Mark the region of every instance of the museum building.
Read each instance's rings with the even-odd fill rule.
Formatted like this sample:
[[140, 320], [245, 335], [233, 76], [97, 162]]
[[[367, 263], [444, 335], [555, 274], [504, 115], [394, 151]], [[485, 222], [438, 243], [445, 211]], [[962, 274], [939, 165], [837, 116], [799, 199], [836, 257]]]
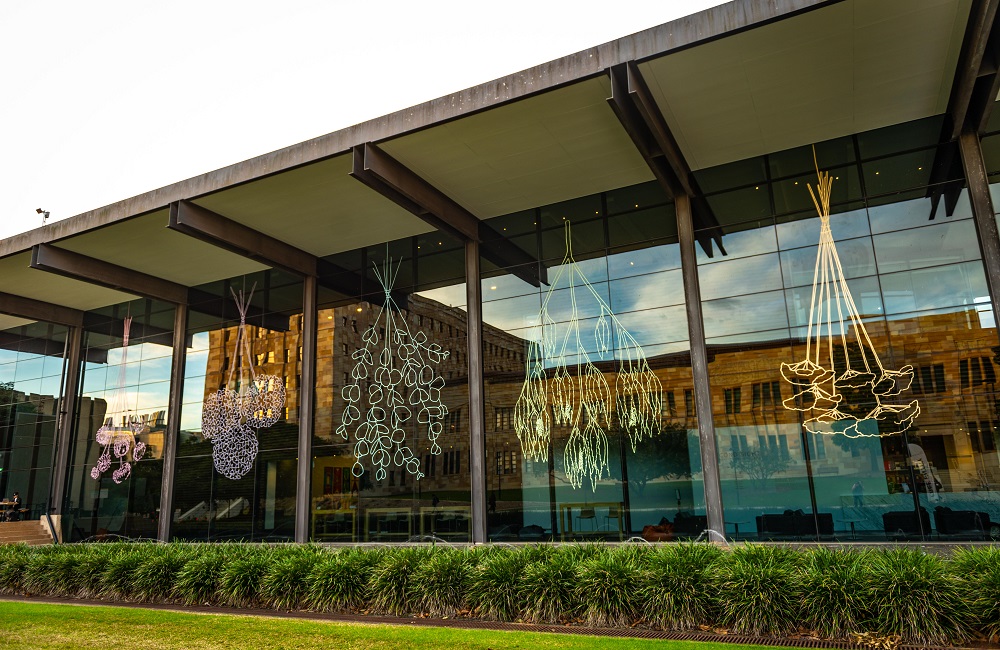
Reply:
[[999, 0], [738, 0], [484, 84], [0, 241], [0, 495], [21, 494], [22, 516], [48, 524], [61, 540], [150, 539], [328, 542], [647, 540], [965, 541], [1000, 538], [1000, 344], [997, 333], [1000, 251], [994, 189], [1000, 187], [1000, 31]]

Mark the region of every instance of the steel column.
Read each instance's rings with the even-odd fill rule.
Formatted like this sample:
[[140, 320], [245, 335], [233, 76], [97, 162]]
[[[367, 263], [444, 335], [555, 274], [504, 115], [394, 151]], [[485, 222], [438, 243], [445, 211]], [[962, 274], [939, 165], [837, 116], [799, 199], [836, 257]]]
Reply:
[[311, 509], [312, 445], [314, 426], [316, 372], [317, 325], [317, 279], [313, 276], [305, 276], [303, 280], [303, 318], [300, 340], [303, 349], [300, 370], [298, 423], [299, 427], [294, 540], [303, 544], [309, 540]]
[[694, 395], [697, 415], [708, 528], [721, 536], [726, 536], [720, 483], [719, 464], [713, 418], [707, 356], [695, 246], [695, 237], [690, 198], [682, 194], [675, 197], [675, 205], [687, 315]]
[[482, 331], [482, 305], [479, 242], [468, 240], [465, 244], [465, 260], [467, 303], [468, 382], [469, 390], [470, 473], [471, 485], [471, 531], [473, 543], [487, 543], [487, 520], [485, 425], [484, 376]]
[[959, 146], [980, 247], [991, 301], [996, 319], [1000, 323], [998, 299], [1000, 292], [1000, 237], [990, 193], [986, 169], [982, 155], [979, 136], [976, 132], [970, 130], [962, 133], [959, 139]]
[[188, 310], [184, 305], [175, 305], [171, 378], [167, 416], [167, 426], [164, 435], [164, 444], [161, 493], [158, 526], [158, 540], [165, 542], [170, 540], [173, 509], [173, 496], [177, 446], [179, 439], [186, 359]]
[[65, 373], [59, 407], [59, 420], [55, 460], [52, 469], [52, 485], [49, 503], [49, 512], [62, 515], [69, 469], [69, 458], [78, 399], [83, 328], [79, 326], [70, 328], [67, 333], [66, 360]]

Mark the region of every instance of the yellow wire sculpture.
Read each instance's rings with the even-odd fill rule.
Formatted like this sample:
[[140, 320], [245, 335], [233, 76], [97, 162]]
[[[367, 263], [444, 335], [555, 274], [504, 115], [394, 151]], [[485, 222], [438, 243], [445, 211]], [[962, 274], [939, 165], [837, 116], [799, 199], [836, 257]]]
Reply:
[[[514, 411], [514, 426], [525, 460], [547, 462], [553, 424], [572, 427], [564, 451], [564, 471], [572, 486], [579, 489], [587, 480], [595, 492], [597, 483], [608, 471], [608, 431], [612, 418], [612, 403], [621, 429], [628, 432], [633, 450], [643, 438], [661, 433], [662, 384], [652, 371], [640, 345], [621, 323], [581, 270], [573, 255], [570, 222], [565, 223], [565, 255], [543, 301], [539, 314], [541, 341], [530, 343], [526, 363], [526, 377]], [[593, 332], [596, 353], [602, 357], [610, 355], [612, 332], [617, 340], [618, 367], [613, 402], [610, 386], [604, 373], [595, 366], [587, 350], [580, 328], [577, 287], [586, 288], [582, 298], [595, 300], [601, 310]], [[568, 286], [570, 313], [565, 323], [557, 324], [549, 312], [549, 303], [564, 277]]]
[[816, 162], [817, 188], [807, 185], [821, 222], [821, 231], [815, 268], [807, 329], [805, 358], [795, 363], [781, 363], [781, 374], [795, 389], [795, 394], [782, 402], [786, 409], [815, 414], [803, 422], [804, 429], [816, 434], [841, 434], [851, 438], [880, 437], [901, 433], [909, 428], [920, 412], [918, 401], [913, 400], [907, 404], [888, 404], [883, 400], [896, 397], [909, 388], [913, 378], [913, 368], [909, 364], [895, 371], [883, 367], [847, 284], [830, 227], [830, 201], [833, 180], [829, 172], [821, 172]]

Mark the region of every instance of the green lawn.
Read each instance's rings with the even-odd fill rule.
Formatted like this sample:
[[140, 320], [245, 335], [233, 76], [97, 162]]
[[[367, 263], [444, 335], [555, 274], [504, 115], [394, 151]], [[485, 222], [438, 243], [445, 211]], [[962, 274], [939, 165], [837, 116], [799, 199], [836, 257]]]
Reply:
[[732, 650], [763, 647], [708, 643], [603, 638], [577, 635], [358, 624], [266, 617], [185, 613], [131, 608], [60, 605], [0, 601], [0, 645], [7, 649], [94, 648], [167, 649], [316, 649], [359, 650], [401, 648], [408, 650], [455, 648], [459, 649], [496, 650], [515, 648], [537, 650], [555, 649]]

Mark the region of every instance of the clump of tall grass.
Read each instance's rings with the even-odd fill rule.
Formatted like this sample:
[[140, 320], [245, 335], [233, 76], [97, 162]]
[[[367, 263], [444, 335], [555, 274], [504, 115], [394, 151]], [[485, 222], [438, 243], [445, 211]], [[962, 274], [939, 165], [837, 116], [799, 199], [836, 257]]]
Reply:
[[963, 585], [962, 593], [967, 600], [972, 624], [980, 633], [989, 638], [1000, 635], [1000, 547], [990, 546], [956, 550], [951, 562], [952, 571], [957, 574]]
[[216, 595], [220, 578], [226, 563], [226, 556], [220, 547], [205, 547], [194, 557], [184, 564], [177, 574], [172, 594], [186, 604], [207, 604], [216, 601]]
[[872, 631], [884, 636], [899, 635], [904, 643], [941, 645], [968, 639], [973, 617], [973, 613], [958, 577], [951, 572], [942, 558], [914, 549], [895, 549], [875, 554], [868, 568], [870, 585], [867, 595], [871, 608], [871, 617], [867, 623]]
[[679, 543], [663, 546], [654, 550], [648, 557], [646, 567], [639, 578], [638, 593], [644, 605], [645, 617], [659, 627], [672, 630], [687, 630], [714, 623], [718, 608], [714, 586], [716, 568], [724, 553], [714, 545], [691, 543]]
[[467, 592], [473, 565], [471, 554], [465, 551], [438, 547], [433, 550], [424, 561], [417, 566], [410, 581], [410, 596], [414, 610], [434, 616], [452, 617], [461, 609], [466, 608]]
[[260, 596], [260, 585], [268, 569], [270, 558], [270, 554], [266, 548], [260, 548], [257, 553], [252, 553], [229, 560], [224, 566], [219, 577], [217, 595], [220, 602], [233, 607], [252, 607], [259, 604]]
[[521, 574], [519, 600], [523, 607], [524, 618], [529, 622], [540, 623], [556, 623], [573, 618], [579, 613], [580, 605], [579, 596], [576, 589], [576, 571], [578, 562], [574, 546], [561, 547], [538, 558], [526, 565]]
[[324, 557], [315, 547], [307, 546], [296, 552], [287, 551], [275, 554], [260, 582], [259, 592], [261, 601], [268, 606], [279, 609], [294, 609], [303, 605], [307, 592], [307, 579], [317, 562]]
[[481, 559], [479, 563], [471, 573], [468, 591], [468, 601], [475, 615], [491, 620], [506, 621], [514, 621], [520, 616], [523, 609], [520, 590], [520, 576], [525, 568], [539, 553], [535, 547], [527, 547], [515, 549], [503, 547]]
[[753, 545], [749, 544], [738, 548], [723, 557], [717, 566], [715, 586], [719, 612], [718, 622], [736, 633], [752, 635], [783, 635], [793, 631], [798, 627], [801, 596], [797, 573], [797, 565], [801, 556], [799, 552], [783, 547]]
[[29, 548], [22, 544], [12, 544], [10, 545], [0, 545], [0, 593], [7, 594], [19, 594], [23, 589], [24, 570], [30, 558]]
[[189, 560], [196, 558], [198, 554], [194, 547], [180, 544], [167, 544], [156, 547], [135, 570], [133, 577], [134, 590], [133, 597], [144, 602], [162, 602], [170, 599], [174, 585], [180, 572]]
[[368, 584], [371, 611], [375, 613], [399, 616], [409, 614], [414, 606], [409, 597], [411, 579], [418, 567], [431, 556], [429, 548], [417, 547], [387, 549], [372, 570]]
[[865, 621], [870, 618], [868, 593], [870, 565], [875, 555], [869, 551], [837, 551], [821, 548], [808, 553], [805, 557], [800, 578], [802, 598], [802, 625], [828, 638], [846, 638], [864, 631]]
[[360, 609], [367, 600], [369, 580], [374, 566], [386, 551], [380, 549], [370, 551], [354, 549], [348, 549], [327, 555], [322, 555], [306, 577], [305, 600], [309, 607], [324, 611], [346, 612]]
[[138, 568], [149, 555], [157, 551], [154, 545], [146, 543], [117, 543], [112, 545], [106, 556], [105, 566], [100, 578], [100, 586], [99, 597], [118, 600], [130, 600], [137, 591], [134, 579]]
[[588, 625], [601, 626], [627, 626], [638, 618], [637, 606], [638, 602], [636, 588], [644, 566], [645, 550], [635, 546], [608, 549], [596, 554], [580, 563], [577, 570], [577, 595], [583, 609], [583, 614]]

